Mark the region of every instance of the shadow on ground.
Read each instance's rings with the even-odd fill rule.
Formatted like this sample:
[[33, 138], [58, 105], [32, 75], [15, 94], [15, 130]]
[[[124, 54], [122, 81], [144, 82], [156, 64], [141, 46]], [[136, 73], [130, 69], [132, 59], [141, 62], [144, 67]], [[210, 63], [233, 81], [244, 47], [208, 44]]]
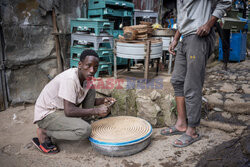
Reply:
[[196, 166], [199, 167], [223, 167], [221, 166], [236, 167], [238, 166], [243, 167], [249, 167], [250, 165], [250, 133], [246, 136], [240, 137], [236, 139], [231, 140], [227, 142], [225, 142], [212, 148], [206, 152], [202, 154], [200, 160]]

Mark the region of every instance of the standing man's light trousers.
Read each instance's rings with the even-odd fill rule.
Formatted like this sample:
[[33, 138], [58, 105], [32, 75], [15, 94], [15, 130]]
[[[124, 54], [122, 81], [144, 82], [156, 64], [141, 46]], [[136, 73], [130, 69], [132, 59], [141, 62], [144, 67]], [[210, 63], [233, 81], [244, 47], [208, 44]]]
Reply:
[[212, 28], [209, 35], [204, 37], [200, 37], [196, 35], [185, 36], [178, 46], [174, 69], [171, 80], [175, 93], [176, 97], [180, 96], [185, 97], [185, 104], [188, 122], [188, 127], [195, 127], [199, 125], [200, 121], [201, 114], [202, 96], [202, 90], [205, 77], [205, 69], [207, 60], [213, 51], [215, 39], [215, 33]]

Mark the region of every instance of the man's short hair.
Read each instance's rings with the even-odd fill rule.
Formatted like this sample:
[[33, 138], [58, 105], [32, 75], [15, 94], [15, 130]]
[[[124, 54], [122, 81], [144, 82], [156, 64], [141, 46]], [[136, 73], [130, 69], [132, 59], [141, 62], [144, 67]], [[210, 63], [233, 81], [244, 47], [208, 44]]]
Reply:
[[89, 49], [86, 49], [88, 50], [84, 50], [81, 54], [80, 59], [80, 61], [84, 61], [84, 59], [88, 56], [93, 56], [98, 58], [99, 60], [99, 57], [97, 53], [93, 50]]

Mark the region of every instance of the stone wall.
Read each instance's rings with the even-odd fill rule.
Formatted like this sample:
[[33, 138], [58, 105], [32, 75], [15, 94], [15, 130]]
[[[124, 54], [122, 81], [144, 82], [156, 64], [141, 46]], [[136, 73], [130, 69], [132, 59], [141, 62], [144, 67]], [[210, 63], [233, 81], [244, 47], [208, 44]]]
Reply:
[[70, 40], [70, 20], [73, 18], [81, 17], [81, 11], [84, 1], [80, 0], [69, 1], [67, 0], [3, 0], [0, 2], [1, 10], [1, 17], [3, 21], [2, 28], [3, 26], [4, 35], [6, 46], [5, 53], [6, 51], [6, 72], [9, 89], [11, 104], [24, 103], [34, 103], [40, 92], [45, 85], [51, 79], [57, 74], [57, 65], [55, 51], [55, 41], [52, 34], [53, 30], [52, 17], [52, 8], [54, 8], [57, 16], [57, 23], [59, 32], [63, 34], [59, 35], [61, 50], [61, 55], [64, 62], [64, 68], [68, 67], [69, 50]]
[[[156, 84], [156, 80], [150, 81], [149, 85], [154, 85], [158, 84], [158, 87], [147, 87], [145, 82], [141, 82], [142, 80], [141, 78], [139, 86], [137, 80], [130, 81], [132, 80], [122, 79], [120, 80], [120, 84], [113, 80], [115, 83], [109, 84], [115, 86], [108, 88], [102, 87], [107, 83], [106, 81], [108, 80], [112, 82], [112, 79], [102, 79], [95, 82], [94, 81], [97, 92], [97, 95], [101, 93], [101, 95], [111, 96], [115, 98], [117, 101], [113, 107], [111, 108], [111, 112], [112, 116], [123, 115], [140, 117], [150, 122], [153, 127], [160, 127], [169, 126], [174, 124], [176, 120], [176, 108], [173, 95], [173, 91], [172, 87], [170, 83], [166, 83], [161, 80]], [[131, 88], [131, 82], [136, 83]]]

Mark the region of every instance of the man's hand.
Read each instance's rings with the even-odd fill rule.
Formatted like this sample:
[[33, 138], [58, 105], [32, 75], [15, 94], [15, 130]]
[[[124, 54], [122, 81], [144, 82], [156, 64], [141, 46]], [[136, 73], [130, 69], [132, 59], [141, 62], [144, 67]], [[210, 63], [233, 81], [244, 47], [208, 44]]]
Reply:
[[213, 16], [208, 20], [208, 21], [207, 23], [200, 27], [198, 29], [196, 32], [197, 35], [201, 37], [205, 36], [209, 34], [211, 29], [217, 21], [218, 19], [217, 17]]
[[210, 31], [211, 27], [207, 24], [202, 25], [204, 26], [199, 27], [197, 31], [196, 32], [197, 35], [201, 37], [206, 36], [210, 33]]
[[104, 99], [104, 103], [106, 106], [110, 106], [113, 105], [116, 101], [116, 99], [111, 97], [107, 97]]
[[99, 105], [101, 106], [95, 108], [96, 112], [98, 116], [103, 117], [107, 116], [109, 114], [110, 110], [107, 106], [103, 105]]
[[173, 40], [170, 45], [169, 48], [169, 50], [168, 50], [170, 54], [175, 55], [176, 54], [174, 50], [178, 43], [178, 41], [174, 40]]

